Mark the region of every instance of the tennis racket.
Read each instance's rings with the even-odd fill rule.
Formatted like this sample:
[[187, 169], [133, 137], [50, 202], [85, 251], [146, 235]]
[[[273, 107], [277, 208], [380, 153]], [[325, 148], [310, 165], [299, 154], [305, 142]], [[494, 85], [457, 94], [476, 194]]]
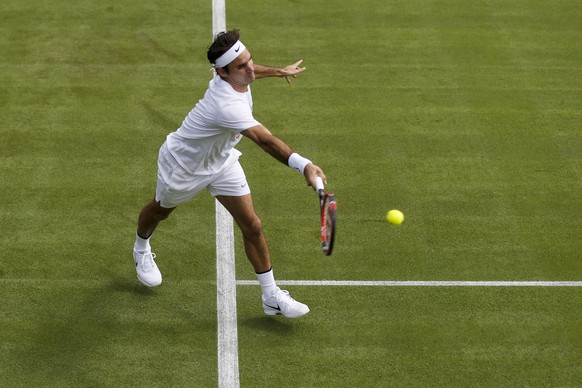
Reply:
[[329, 256], [332, 254], [334, 244], [336, 227], [336, 210], [337, 206], [333, 192], [324, 192], [324, 185], [321, 177], [316, 177], [316, 183], [315, 187], [319, 197], [321, 218], [321, 231], [322, 251], [324, 255]]

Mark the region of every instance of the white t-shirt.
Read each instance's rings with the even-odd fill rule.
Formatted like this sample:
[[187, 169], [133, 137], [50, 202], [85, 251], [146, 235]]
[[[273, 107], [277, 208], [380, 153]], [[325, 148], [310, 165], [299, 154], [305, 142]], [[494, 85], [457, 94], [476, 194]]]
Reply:
[[252, 108], [253, 104], [250, 85], [245, 93], [236, 92], [231, 85], [217, 75], [209, 82], [209, 86], [204, 96], [189, 113], [184, 120], [180, 128], [168, 135], [166, 143], [169, 151], [172, 155], [185, 170], [194, 175], [210, 175], [218, 172], [233, 160], [237, 160], [241, 153], [234, 148], [242, 136], [239, 132], [260, 124], [252, 115]]

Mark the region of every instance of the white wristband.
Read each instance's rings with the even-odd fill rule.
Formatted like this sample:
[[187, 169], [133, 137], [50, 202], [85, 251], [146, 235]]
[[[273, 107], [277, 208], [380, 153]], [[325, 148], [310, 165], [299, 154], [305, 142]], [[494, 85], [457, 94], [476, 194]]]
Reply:
[[294, 153], [289, 157], [288, 161], [288, 165], [302, 174], [304, 173], [304, 170], [307, 165], [312, 162], [296, 153]]

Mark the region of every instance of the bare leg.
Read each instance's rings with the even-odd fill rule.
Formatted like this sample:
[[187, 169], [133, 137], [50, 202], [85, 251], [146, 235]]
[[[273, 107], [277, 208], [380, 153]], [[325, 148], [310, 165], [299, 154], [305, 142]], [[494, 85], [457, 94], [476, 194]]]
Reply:
[[146, 239], [150, 237], [153, 233], [157, 227], [159, 223], [167, 218], [175, 208], [166, 208], [162, 207], [159, 203], [153, 200], [144, 207], [140, 213], [138, 220], [138, 224], [137, 233], [140, 237]]
[[297, 318], [309, 313], [309, 306], [297, 301], [290, 297], [288, 291], [280, 290], [276, 285], [271, 268], [269, 252], [265, 237], [262, 229], [261, 222], [254, 210], [251, 194], [240, 197], [217, 196], [217, 198], [230, 213], [242, 231], [245, 249], [247, 256], [254, 268], [260, 283], [262, 290], [262, 303], [265, 314], [270, 315], [277, 315], [281, 314], [290, 318]]
[[151, 252], [151, 248], [148, 240], [160, 222], [168, 217], [174, 208], [162, 208], [154, 199], [144, 207], [140, 213], [138, 220], [138, 224], [137, 235], [133, 251], [133, 256], [136, 267], [137, 277], [143, 284], [149, 287], [156, 287], [162, 283], [162, 276], [154, 260], [155, 254]]
[[223, 196], [218, 196], [217, 198], [233, 217], [242, 232], [246, 255], [251, 263], [256, 273], [262, 273], [270, 270], [271, 266], [269, 250], [262, 228], [261, 221], [255, 212], [251, 195], [249, 194], [241, 197]]

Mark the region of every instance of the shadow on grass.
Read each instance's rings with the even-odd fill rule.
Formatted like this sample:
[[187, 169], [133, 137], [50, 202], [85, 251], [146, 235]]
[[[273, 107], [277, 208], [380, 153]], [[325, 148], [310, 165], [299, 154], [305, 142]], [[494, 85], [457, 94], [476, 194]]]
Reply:
[[110, 286], [113, 291], [124, 292], [133, 293], [131, 294], [150, 296], [155, 294], [155, 290], [142, 284], [136, 279], [124, 277], [117, 277], [112, 279]]
[[243, 319], [239, 319], [239, 324], [247, 328], [263, 332], [287, 336], [293, 334], [295, 329], [293, 321], [281, 316], [263, 316], [259, 317], [255, 317]]

